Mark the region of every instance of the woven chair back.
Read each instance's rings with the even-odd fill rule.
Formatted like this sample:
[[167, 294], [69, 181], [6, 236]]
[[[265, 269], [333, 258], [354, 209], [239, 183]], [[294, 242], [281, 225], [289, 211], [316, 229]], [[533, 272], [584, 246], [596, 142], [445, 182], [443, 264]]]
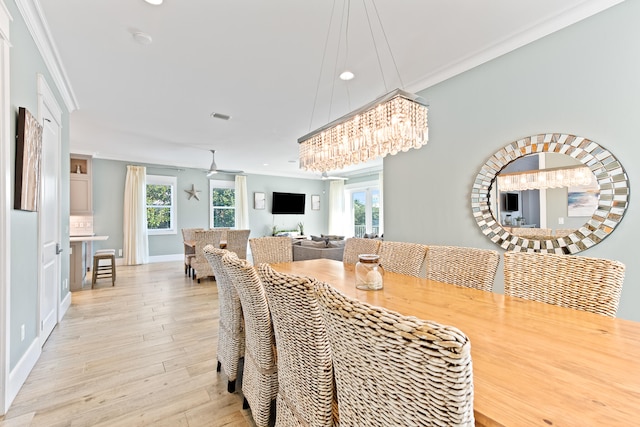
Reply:
[[[184, 228], [182, 229], [181, 229], [183, 237], [183, 241], [191, 241], [195, 240], [194, 233], [196, 231], [201, 231], [205, 229], [199, 228]], [[190, 255], [195, 254], [195, 250], [196, 249], [191, 246], [184, 245], [185, 255]]]
[[203, 250], [204, 254], [211, 266], [215, 275], [218, 290], [219, 312], [217, 359], [230, 382], [236, 381], [239, 363], [239, 359], [244, 356], [245, 339], [244, 334], [244, 321], [240, 299], [222, 261], [222, 257], [227, 254], [227, 250], [216, 248], [211, 245], [206, 245]]
[[426, 259], [426, 275], [428, 279], [488, 291], [492, 291], [495, 277], [500, 259], [498, 251], [484, 249], [448, 246], [442, 246], [428, 245]]
[[222, 257], [222, 261], [230, 278], [238, 293], [241, 302], [245, 324], [245, 354], [242, 387], [243, 394], [250, 406], [253, 419], [258, 427], [268, 427], [271, 403], [276, 397], [278, 389], [277, 372], [275, 352], [275, 342], [270, 312], [268, 306], [265, 292], [261, 281], [251, 263], [246, 260], [240, 260], [233, 252], [229, 252]]
[[196, 257], [192, 260], [191, 265], [195, 270], [197, 278], [199, 279], [207, 277], [214, 276], [214, 273], [208, 261], [205, 257], [203, 251], [204, 247], [211, 244], [213, 247], [220, 248], [220, 243], [222, 236], [226, 231], [215, 229], [211, 229], [209, 230], [205, 230], [195, 231], [193, 235], [195, 243], [195, 253]]
[[457, 328], [402, 315], [382, 308], [365, 304], [344, 295], [325, 283], [317, 283], [314, 288], [327, 329], [332, 351], [341, 425], [377, 427], [398, 426], [474, 426], [472, 365], [469, 338]]
[[358, 256], [361, 254], [378, 254], [380, 247], [380, 241], [375, 239], [355, 238], [346, 238], [343, 256], [343, 262], [346, 264], [356, 264], [359, 260]]
[[194, 234], [195, 231], [204, 231], [204, 229], [202, 228], [182, 228], [181, 230], [182, 232], [184, 242], [185, 241], [190, 241], [195, 239]]
[[288, 237], [261, 237], [259, 238], [254, 238], [249, 240], [254, 265], [257, 265], [261, 263], [268, 263], [293, 262], [292, 238]]
[[247, 259], [247, 248], [250, 231], [249, 229], [243, 229], [241, 230], [228, 230], [226, 233], [226, 249], [230, 251], [235, 253], [241, 259]]
[[334, 408], [337, 412], [333, 383], [333, 372], [330, 347], [326, 330], [313, 289], [315, 279], [278, 273], [267, 264], [262, 263], [256, 267], [265, 289], [272, 317], [278, 353], [278, 375], [279, 391], [277, 400], [276, 425], [306, 425], [319, 427], [324, 426], [329, 427], [334, 425]]
[[228, 231], [232, 228], [228, 227], [215, 227], [216, 230], [221, 230], [222, 232], [221, 237], [221, 241], [226, 241], [227, 239], [227, 235]]
[[541, 253], [504, 252], [504, 292], [508, 295], [599, 314], [615, 318], [618, 307], [625, 273], [625, 265], [619, 261], [578, 256]]
[[527, 238], [540, 239], [540, 238], [551, 239], [555, 238], [553, 235], [552, 230], [548, 228], [540, 228], [518, 227], [512, 227], [511, 230], [511, 234], [518, 236]]
[[382, 241], [380, 248], [380, 262], [386, 272], [393, 272], [418, 277], [425, 277], [424, 268], [424, 264], [427, 246], [421, 244], [415, 243], [396, 242], [390, 241]]

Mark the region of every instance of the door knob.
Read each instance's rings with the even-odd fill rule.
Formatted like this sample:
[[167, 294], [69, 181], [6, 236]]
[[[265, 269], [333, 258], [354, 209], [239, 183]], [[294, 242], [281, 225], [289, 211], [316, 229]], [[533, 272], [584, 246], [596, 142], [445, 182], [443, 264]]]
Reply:
[[56, 255], [60, 254], [62, 251], [63, 253], [63, 249], [61, 248], [59, 243], [56, 243]]

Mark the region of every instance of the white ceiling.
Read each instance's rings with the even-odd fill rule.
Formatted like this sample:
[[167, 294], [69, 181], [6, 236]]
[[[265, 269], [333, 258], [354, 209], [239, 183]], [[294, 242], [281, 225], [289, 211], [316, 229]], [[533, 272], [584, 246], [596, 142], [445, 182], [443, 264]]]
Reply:
[[[335, 48], [343, 1], [335, 1], [334, 30], [328, 31], [333, 1], [275, 0], [165, 0], [162, 6], [152, 6], [140, 0], [31, 0], [43, 14], [77, 108], [71, 115], [71, 152], [94, 155], [99, 158], [207, 169], [211, 161], [209, 149], [216, 149], [216, 161], [220, 169], [240, 169], [249, 173], [318, 178], [318, 174], [302, 172], [297, 165], [298, 137], [397, 87], [416, 92], [616, 4], [621, 0], [379, 0], [375, 3], [401, 79], [396, 72], [368, 0], [378, 50], [374, 49], [361, 1], [351, 1], [347, 58], [343, 36], [340, 56]], [[347, 97], [346, 82], [331, 80], [346, 67], [357, 75], [349, 84]], [[154, 41], [148, 45], [138, 44], [131, 34], [136, 31], [148, 33]], [[209, 117], [212, 111], [233, 116], [228, 122]], [[321, 66], [327, 33], [330, 37], [322, 73]], [[375, 54], [379, 52], [386, 88]], [[328, 100], [333, 86], [333, 101]]]

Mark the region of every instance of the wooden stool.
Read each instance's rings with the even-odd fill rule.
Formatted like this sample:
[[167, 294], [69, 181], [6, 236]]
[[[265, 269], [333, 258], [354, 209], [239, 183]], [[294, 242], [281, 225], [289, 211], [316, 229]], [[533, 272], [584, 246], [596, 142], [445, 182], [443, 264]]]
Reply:
[[[112, 286], [114, 286], [116, 278], [115, 255], [115, 249], [106, 249], [102, 250], [97, 250], [93, 257], [92, 290], [98, 278], [112, 278]], [[109, 265], [100, 265], [100, 260], [108, 260], [110, 261]]]

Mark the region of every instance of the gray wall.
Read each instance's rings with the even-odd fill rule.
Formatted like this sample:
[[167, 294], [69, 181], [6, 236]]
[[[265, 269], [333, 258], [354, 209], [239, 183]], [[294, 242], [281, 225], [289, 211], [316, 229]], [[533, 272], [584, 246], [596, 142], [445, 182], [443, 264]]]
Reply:
[[[10, 351], [9, 367], [12, 371], [37, 337], [38, 331], [38, 220], [40, 213], [12, 210], [10, 215], [11, 227], [11, 239], [9, 244], [11, 256], [10, 299], [10, 329], [9, 333]], [[36, 117], [38, 112], [37, 99], [37, 74], [42, 74], [56, 96], [58, 104], [63, 112], [62, 146], [61, 155], [62, 162], [61, 167], [62, 182], [61, 187], [61, 245], [64, 249], [69, 247], [68, 225], [69, 221], [69, 165], [67, 161], [69, 150], [69, 115], [37, 48], [27, 29], [19, 11], [13, 1], [7, 1], [6, 5], [13, 19], [11, 25], [10, 76], [11, 74], [10, 93], [12, 113], [16, 120], [12, 120], [10, 135], [16, 135], [17, 112], [19, 107], [25, 107]], [[69, 262], [68, 251], [64, 251], [62, 256], [60, 289], [62, 299], [66, 298], [69, 291], [64, 289], [62, 283], [69, 278]], [[15, 143], [11, 140], [11, 178], [15, 180]], [[21, 340], [20, 327], [25, 324], [25, 340]]]
[[[279, 229], [295, 229], [299, 222], [303, 222], [307, 234], [316, 234], [327, 233], [328, 203], [328, 185], [325, 181], [287, 178], [261, 175], [247, 175], [247, 189], [249, 197], [249, 219], [251, 231], [250, 237], [258, 237], [271, 234], [274, 225]], [[146, 164], [147, 174], [173, 176], [177, 176], [177, 235], [149, 235], [149, 256], [175, 255], [184, 253], [180, 228], [209, 227], [209, 181], [204, 172], [198, 169], [178, 169]], [[108, 248], [121, 249], [123, 245], [123, 201], [127, 162], [98, 159], [93, 159], [92, 163], [94, 223], [94, 233], [101, 235], [109, 235], [109, 240], [95, 242], [95, 249]], [[303, 193], [307, 194], [305, 215], [271, 215], [271, 195], [272, 191]], [[267, 205], [264, 210], [253, 209], [253, 192], [265, 192]], [[321, 210], [315, 211], [310, 209], [310, 197], [313, 193], [321, 196]], [[194, 198], [188, 199], [187, 193], [183, 190], [191, 189], [192, 184], [201, 192], [199, 201]], [[221, 175], [217, 179], [233, 181], [233, 176]]]
[[[640, 103], [640, 1], [627, 1], [601, 13], [421, 92], [430, 105], [430, 143], [421, 149], [386, 157], [384, 161], [385, 237], [390, 240], [412, 241], [433, 244], [445, 244], [502, 250], [483, 235], [473, 219], [470, 206], [470, 192], [474, 179], [484, 162], [501, 147], [519, 138], [541, 133], [560, 132], [575, 134], [594, 140], [611, 151], [625, 166], [633, 190], [640, 176], [640, 144], [638, 144]], [[615, 259], [627, 264], [626, 276], [618, 317], [640, 321], [640, 266], [637, 262], [636, 241], [640, 233], [640, 207], [632, 198], [626, 216], [614, 233], [597, 246], [580, 254], [585, 256]], [[493, 288], [498, 292], [503, 292], [502, 265]]]

